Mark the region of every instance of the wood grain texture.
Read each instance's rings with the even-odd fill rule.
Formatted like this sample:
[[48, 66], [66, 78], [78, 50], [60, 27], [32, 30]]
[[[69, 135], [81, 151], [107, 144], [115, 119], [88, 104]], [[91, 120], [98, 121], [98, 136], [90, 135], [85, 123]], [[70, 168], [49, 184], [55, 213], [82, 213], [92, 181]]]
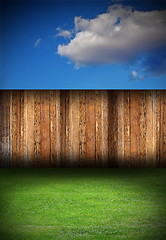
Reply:
[[118, 93], [117, 100], [117, 111], [118, 117], [117, 115], [118, 119], [118, 133], [117, 150], [117, 154], [118, 154], [117, 158], [118, 166], [120, 167], [124, 167], [124, 93], [121, 89]]
[[45, 90], [42, 90], [41, 93], [41, 156], [40, 154], [41, 162], [41, 166], [43, 167], [47, 167], [47, 165], [51, 166], [51, 161], [50, 156], [51, 158], [50, 139], [50, 92]]
[[100, 90], [96, 90], [95, 93], [95, 131], [96, 135], [95, 142], [95, 153], [96, 163], [96, 167], [101, 167], [102, 165], [102, 157], [101, 159], [102, 153], [102, 111], [101, 92]]
[[124, 107], [123, 105], [124, 111], [124, 124], [123, 122], [124, 128], [124, 166], [126, 167], [130, 167], [130, 160], [131, 156], [130, 152], [131, 144], [130, 132], [131, 134], [130, 117], [130, 92], [128, 91], [124, 91]]
[[[35, 90], [34, 93], [34, 138], [35, 146], [34, 144], [35, 158], [35, 167], [40, 167], [41, 147], [41, 115], [41, 95], [39, 90]], [[51, 149], [52, 149], [52, 144], [51, 147], [50, 145]], [[51, 115], [51, 111], [50, 109], [50, 113]], [[51, 125], [51, 121], [50, 119], [50, 123]]]
[[108, 118], [108, 91], [101, 91], [101, 151], [102, 149], [101, 156], [101, 163], [102, 167], [107, 167], [108, 165], [108, 127], [109, 123]]
[[0, 90], [0, 167], [135, 167], [166, 167], [166, 90], [69, 90]]
[[95, 146], [95, 135], [96, 131], [95, 122], [95, 91], [93, 90], [89, 91], [86, 91], [86, 167], [95, 167], [96, 160], [95, 155], [96, 155]]
[[140, 137], [139, 139], [140, 131], [140, 102], [139, 104], [140, 98], [140, 91], [136, 90], [138, 91], [131, 91], [130, 94], [131, 103], [130, 104], [130, 123], [131, 129], [130, 136], [131, 142], [130, 151], [130, 155], [131, 159], [130, 164], [131, 167], [139, 167], [139, 163], [140, 163], [139, 159], [140, 155]]
[[115, 91], [111, 90], [110, 92], [109, 90], [108, 101], [108, 127], [109, 125], [108, 132], [108, 136], [109, 140], [108, 141], [109, 159], [109, 166], [112, 167], [118, 167], [118, 154], [117, 150], [118, 140], [118, 108], [117, 104], [118, 96], [118, 91]]
[[149, 90], [147, 91], [146, 92], [146, 130], [147, 128], [146, 135], [146, 165], [147, 167], [151, 167], [153, 163], [152, 161], [153, 157], [153, 125], [153, 107], [152, 92], [153, 91]]
[[79, 166], [82, 167], [86, 167], [86, 92], [87, 91], [83, 90], [79, 92], [79, 138], [80, 145], [79, 158], [80, 162]]
[[35, 111], [34, 106], [34, 91], [30, 90], [32, 91], [27, 91], [27, 155], [28, 161], [27, 163], [29, 167], [34, 167], [35, 165], [35, 130], [35, 126], [34, 115]]
[[10, 143], [10, 92], [8, 91], [4, 91], [0, 93], [0, 164], [4, 167], [8, 167], [10, 164], [10, 156], [11, 152]]
[[[146, 120], [146, 91], [141, 91], [140, 94], [140, 151], [139, 149], [140, 155], [139, 154], [140, 161], [140, 165], [143, 167], [145, 167], [146, 163], [146, 133], [147, 129]], [[157, 135], [157, 132], [156, 133]]]

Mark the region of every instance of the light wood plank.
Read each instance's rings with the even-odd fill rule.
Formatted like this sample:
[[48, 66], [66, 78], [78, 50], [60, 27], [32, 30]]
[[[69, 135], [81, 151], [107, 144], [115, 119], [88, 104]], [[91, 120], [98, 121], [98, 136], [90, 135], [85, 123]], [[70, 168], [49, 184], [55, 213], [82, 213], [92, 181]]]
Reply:
[[79, 113], [80, 117], [79, 122], [79, 134], [80, 138], [79, 139], [80, 143], [80, 147], [79, 151], [80, 155], [79, 157], [80, 161], [80, 167], [86, 167], [86, 136], [86, 92], [87, 91], [84, 90], [80, 91], [79, 96], [80, 103], [79, 104]]
[[27, 91], [27, 161], [28, 159], [27, 166], [30, 167], [35, 167], [35, 142], [34, 125], [34, 92], [32, 90], [28, 90], [30, 91]]
[[93, 90], [89, 90], [91, 91], [86, 91], [86, 159], [87, 157], [86, 166], [89, 167], [95, 167], [95, 91]]

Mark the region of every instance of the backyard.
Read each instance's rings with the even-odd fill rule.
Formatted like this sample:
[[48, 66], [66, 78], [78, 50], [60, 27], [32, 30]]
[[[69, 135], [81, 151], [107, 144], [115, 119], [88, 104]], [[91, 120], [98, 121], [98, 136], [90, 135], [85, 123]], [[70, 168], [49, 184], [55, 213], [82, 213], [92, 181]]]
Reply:
[[0, 169], [0, 201], [1, 205], [0, 224], [0, 235], [2, 240], [103, 240], [118, 239], [131, 240], [153, 240], [166, 239], [166, 169]]

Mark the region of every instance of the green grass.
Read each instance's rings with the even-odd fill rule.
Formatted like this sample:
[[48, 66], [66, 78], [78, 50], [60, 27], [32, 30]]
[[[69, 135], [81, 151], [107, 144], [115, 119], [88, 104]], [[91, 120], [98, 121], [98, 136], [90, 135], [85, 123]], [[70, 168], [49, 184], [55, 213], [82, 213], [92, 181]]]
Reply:
[[153, 240], [166, 239], [166, 169], [64, 169], [0, 169], [0, 200], [1, 204], [0, 225], [0, 235], [2, 240], [109, 240], [113, 239], [118, 240]]

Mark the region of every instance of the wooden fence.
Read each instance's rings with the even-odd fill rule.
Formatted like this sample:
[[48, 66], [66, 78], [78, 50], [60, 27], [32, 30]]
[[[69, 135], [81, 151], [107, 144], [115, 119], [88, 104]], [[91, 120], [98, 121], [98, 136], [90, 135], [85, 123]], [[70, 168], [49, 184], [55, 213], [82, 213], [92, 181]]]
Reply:
[[166, 91], [162, 90], [62, 90], [0, 90], [0, 166], [3, 167], [166, 167]]

